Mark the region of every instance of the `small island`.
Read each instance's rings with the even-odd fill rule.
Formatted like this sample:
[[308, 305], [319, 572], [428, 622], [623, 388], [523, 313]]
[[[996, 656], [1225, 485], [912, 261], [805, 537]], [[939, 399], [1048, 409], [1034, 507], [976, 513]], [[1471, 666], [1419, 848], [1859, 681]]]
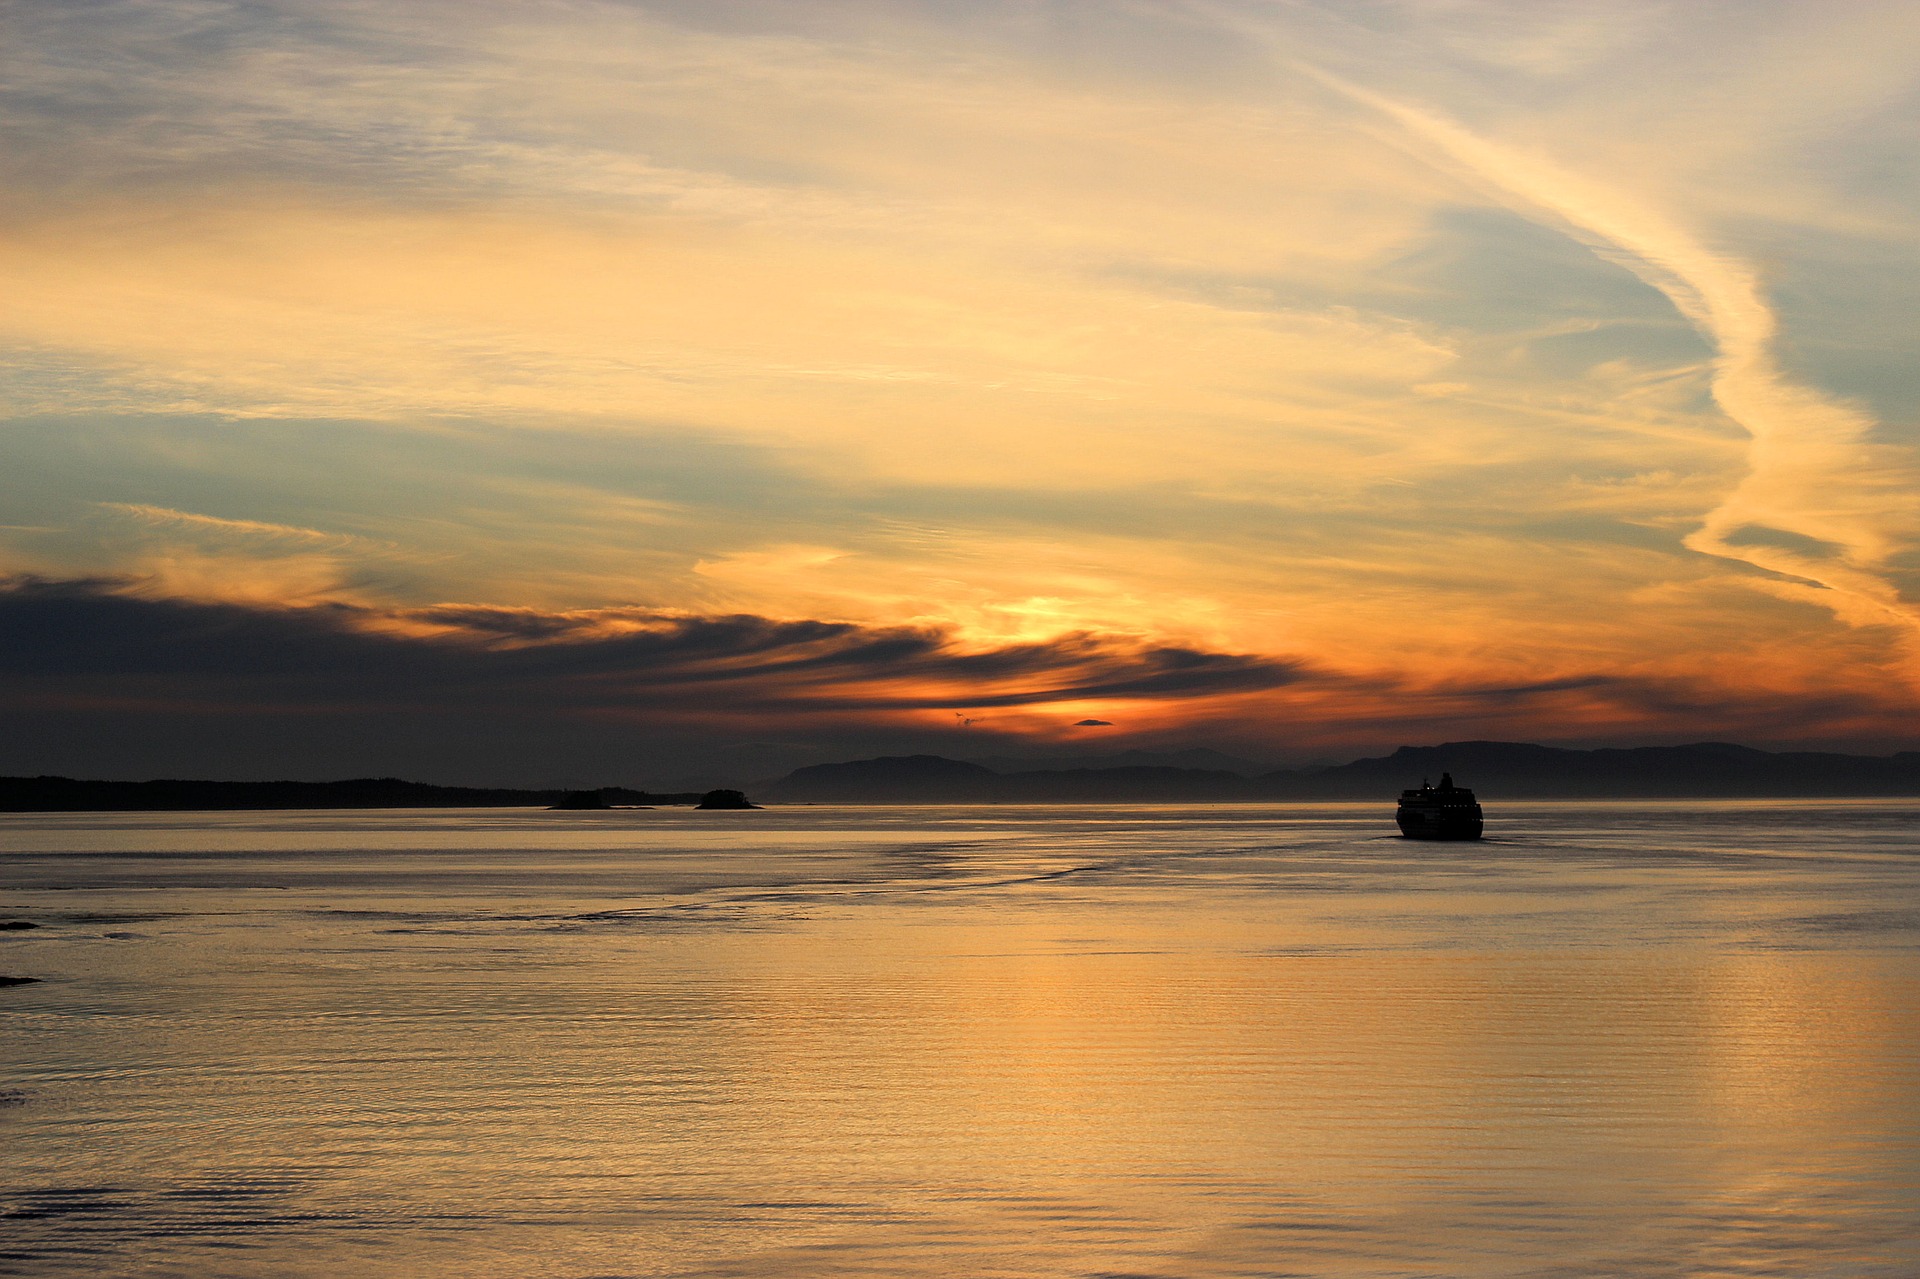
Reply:
[[702, 810], [756, 810], [763, 807], [752, 802], [742, 791], [731, 789], [716, 789], [705, 793], [695, 807]]

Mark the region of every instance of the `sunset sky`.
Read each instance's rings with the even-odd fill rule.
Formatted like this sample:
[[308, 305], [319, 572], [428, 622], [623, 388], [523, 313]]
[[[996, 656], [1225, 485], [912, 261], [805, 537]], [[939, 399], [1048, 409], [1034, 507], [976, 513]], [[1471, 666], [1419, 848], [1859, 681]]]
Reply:
[[1920, 746], [1920, 5], [1752, 0], [1115, 0], [1093, 3], [20, 0], [0, 10], [0, 560], [7, 771], [102, 776], [401, 776], [475, 782], [749, 780], [817, 761], [920, 750], [960, 756], [1211, 745], [1282, 765], [1471, 737], [1587, 745], [1719, 740], [1879, 751]]

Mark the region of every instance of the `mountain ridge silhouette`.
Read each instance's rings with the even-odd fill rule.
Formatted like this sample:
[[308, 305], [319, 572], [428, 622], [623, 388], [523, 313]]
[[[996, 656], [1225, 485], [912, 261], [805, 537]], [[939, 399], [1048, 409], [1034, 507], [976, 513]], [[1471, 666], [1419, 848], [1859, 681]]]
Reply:
[[1146, 766], [1081, 769], [1040, 768], [1006, 772], [936, 755], [894, 756], [810, 766], [751, 788], [770, 802], [911, 803], [1030, 802], [1235, 802], [1393, 799], [1399, 790], [1446, 772], [1491, 799], [1644, 799], [1920, 797], [1920, 750], [1877, 756], [1805, 751], [1772, 752], [1730, 743], [1706, 742], [1678, 746], [1578, 749], [1495, 741], [1464, 741], [1412, 747], [1335, 766], [1270, 771], [1251, 777], [1223, 770]]

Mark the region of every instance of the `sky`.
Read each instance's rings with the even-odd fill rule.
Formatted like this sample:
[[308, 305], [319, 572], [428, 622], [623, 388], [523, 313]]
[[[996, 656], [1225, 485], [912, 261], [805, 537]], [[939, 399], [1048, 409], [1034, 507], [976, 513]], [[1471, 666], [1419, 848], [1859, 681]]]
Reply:
[[482, 783], [742, 781], [825, 760], [922, 751], [967, 758], [1209, 746], [1284, 765], [1466, 738], [1617, 746], [1704, 740], [1880, 752], [1920, 746], [1920, 6], [1909, 3], [1581, 0], [779, 0], [257, 0], [12, 0], [0, 13], [0, 687], [9, 715], [0, 771], [94, 776], [403, 777]]

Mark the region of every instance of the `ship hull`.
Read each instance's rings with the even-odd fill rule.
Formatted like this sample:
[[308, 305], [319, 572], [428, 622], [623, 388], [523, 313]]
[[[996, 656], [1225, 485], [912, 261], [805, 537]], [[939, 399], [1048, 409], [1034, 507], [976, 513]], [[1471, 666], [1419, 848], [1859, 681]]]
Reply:
[[1475, 810], [1464, 812], [1458, 810], [1442, 811], [1403, 807], [1396, 813], [1396, 821], [1404, 837], [1416, 839], [1439, 840], [1478, 840], [1483, 835], [1483, 819], [1476, 806]]

